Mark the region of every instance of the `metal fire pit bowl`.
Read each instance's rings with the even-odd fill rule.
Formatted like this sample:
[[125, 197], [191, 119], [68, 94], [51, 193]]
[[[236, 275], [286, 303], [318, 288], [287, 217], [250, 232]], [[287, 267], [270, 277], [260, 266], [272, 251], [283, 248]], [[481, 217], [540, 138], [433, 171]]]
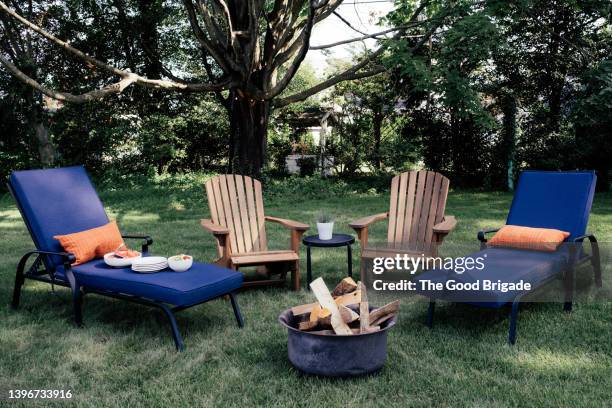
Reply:
[[[395, 325], [396, 321], [395, 316], [382, 324], [381, 330], [371, 333], [348, 335], [328, 335], [312, 333], [298, 330], [299, 319], [294, 316], [289, 308], [279, 315], [279, 322], [288, 329], [288, 358], [296, 368], [305, 373], [331, 377], [346, 377], [363, 375], [379, 371], [385, 363], [387, 352], [387, 331]], [[370, 311], [376, 308], [370, 306]]]

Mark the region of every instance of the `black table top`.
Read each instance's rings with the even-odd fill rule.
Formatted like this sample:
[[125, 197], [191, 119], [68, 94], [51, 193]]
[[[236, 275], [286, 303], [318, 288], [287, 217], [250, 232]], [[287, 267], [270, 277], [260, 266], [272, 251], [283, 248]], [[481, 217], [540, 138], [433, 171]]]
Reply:
[[332, 239], [328, 240], [321, 240], [318, 235], [310, 235], [303, 238], [303, 244], [308, 246], [315, 247], [335, 247], [351, 245], [355, 242], [355, 238], [353, 236], [346, 234], [333, 234]]

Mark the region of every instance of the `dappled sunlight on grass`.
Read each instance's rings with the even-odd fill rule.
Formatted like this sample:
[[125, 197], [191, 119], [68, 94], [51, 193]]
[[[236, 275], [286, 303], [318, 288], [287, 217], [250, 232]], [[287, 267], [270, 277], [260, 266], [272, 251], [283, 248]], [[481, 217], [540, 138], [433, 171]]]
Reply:
[[537, 350], [532, 352], [519, 352], [517, 356], [508, 357], [506, 361], [523, 369], [527, 369], [535, 371], [554, 371], [558, 374], [563, 372], [574, 373], [585, 370], [604, 369], [609, 369], [608, 362], [605, 357], [597, 353], [580, 353], [570, 354], [561, 350], [556, 351], [546, 350]]

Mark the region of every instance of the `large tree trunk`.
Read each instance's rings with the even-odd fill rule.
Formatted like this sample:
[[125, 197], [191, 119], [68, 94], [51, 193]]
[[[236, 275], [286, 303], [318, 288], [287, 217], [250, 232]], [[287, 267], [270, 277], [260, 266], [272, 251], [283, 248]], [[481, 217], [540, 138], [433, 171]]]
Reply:
[[[26, 88], [26, 98], [28, 109], [28, 113], [27, 117], [36, 145], [38, 151], [40, 164], [44, 167], [52, 167], [57, 156], [57, 148], [53, 145], [49, 136], [49, 130], [45, 120], [45, 115], [42, 108], [44, 100], [42, 95], [30, 88]], [[34, 67], [30, 65], [25, 68], [29, 69], [32, 77], [37, 78], [37, 73]]]
[[38, 146], [39, 155], [41, 164], [45, 167], [49, 167], [53, 165], [55, 161], [56, 155], [56, 150], [49, 138], [48, 129], [45, 124], [40, 121], [36, 122], [38, 123], [33, 123], [34, 130], [35, 132], [35, 136]]
[[260, 101], [245, 97], [243, 92], [238, 89], [233, 89], [230, 93], [229, 114], [230, 126], [229, 165], [228, 172], [249, 175], [257, 178], [261, 176], [265, 163], [267, 148], [267, 134], [270, 110], [270, 101]]

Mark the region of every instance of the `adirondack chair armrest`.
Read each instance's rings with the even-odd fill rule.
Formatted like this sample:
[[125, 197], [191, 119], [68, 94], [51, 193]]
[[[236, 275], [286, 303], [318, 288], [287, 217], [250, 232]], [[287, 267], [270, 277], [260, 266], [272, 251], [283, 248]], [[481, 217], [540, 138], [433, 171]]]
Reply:
[[311, 227], [307, 224], [302, 223], [295, 221], [286, 219], [270, 216], [265, 216], [265, 220], [279, 224], [290, 229], [303, 232], [309, 229]]
[[378, 221], [388, 218], [388, 212], [384, 212], [386, 213], [381, 213], [369, 216], [364, 217], [354, 221], [349, 224], [350, 227], [357, 231], [368, 227], [372, 224]]
[[451, 215], [446, 215], [443, 220], [443, 221], [433, 226], [433, 231], [435, 234], [446, 235], [450, 233], [456, 226], [457, 222], [455, 217]]
[[362, 248], [366, 247], [368, 242], [368, 227], [374, 223], [388, 218], [389, 214], [388, 212], [385, 212], [361, 218], [350, 223], [349, 226], [354, 229], [357, 234], [357, 236], [361, 243]]
[[200, 223], [203, 228], [211, 233], [216, 236], [224, 236], [229, 234], [231, 232], [226, 227], [213, 223], [213, 221], [209, 219], [201, 219]]

